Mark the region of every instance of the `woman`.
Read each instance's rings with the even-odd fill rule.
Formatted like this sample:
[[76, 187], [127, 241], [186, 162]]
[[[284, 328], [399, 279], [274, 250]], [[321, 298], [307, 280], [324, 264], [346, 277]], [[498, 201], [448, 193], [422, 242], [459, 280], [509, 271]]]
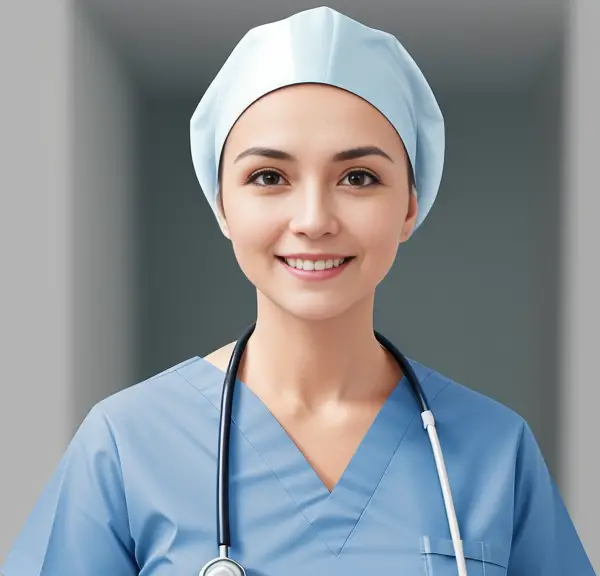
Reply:
[[[593, 571], [528, 426], [517, 414], [417, 363], [409, 361], [438, 424], [461, 539], [453, 544], [435, 463], [406, 372], [373, 332], [374, 292], [393, 264], [398, 248], [424, 220], [437, 193], [442, 169], [444, 141], [442, 114], [422, 74], [395, 38], [364, 26], [328, 8], [319, 8], [252, 30], [236, 48], [199, 104], [191, 123], [192, 153], [199, 180], [244, 273], [257, 289], [258, 318], [241, 357], [233, 400], [228, 482], [230, 488], [231, 558], [251, 575], [456, 574], [463, 552], [469, 576], [592, 576]], [[61, 575], [146, 575], [199, 574], [210, 576], [241, 574], [235, 563], [223, 568], [209, 562], [219, 554], [216, 527], [217, 452], [223, 380], [235, 345], [231, 343], [202, 359], [194, 358], [96, 404], [82, 424], [3, 567], [5, 576]]]

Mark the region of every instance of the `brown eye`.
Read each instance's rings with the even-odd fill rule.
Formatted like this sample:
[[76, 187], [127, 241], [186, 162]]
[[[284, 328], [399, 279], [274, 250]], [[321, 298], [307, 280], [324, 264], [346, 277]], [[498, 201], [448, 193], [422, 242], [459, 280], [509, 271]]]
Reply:
[[248, 180], [248, 183], [252, 183], [258, 186], [275, 186], [281, 184], [283, 179], [281, 175], [275, 171], [269, 170], [265, 170], [252, 174]]
[[363, 170], [355, 170], [348, 173], [342, 182], [347, 179], [349, 185], [353, 187], [363, 187], [373, 185], [379, 183], [379, 181], [374, 175], [367, 171]]

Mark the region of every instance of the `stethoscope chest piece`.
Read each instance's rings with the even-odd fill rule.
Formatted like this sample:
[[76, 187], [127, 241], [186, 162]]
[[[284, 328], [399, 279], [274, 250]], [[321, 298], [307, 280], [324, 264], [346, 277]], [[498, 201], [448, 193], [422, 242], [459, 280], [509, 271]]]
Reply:
[[202, 569], [199, 574], [199, 576], [246, 576], [245, 571], [241, 565], [229, 558], [219, 557], [207, 563]]

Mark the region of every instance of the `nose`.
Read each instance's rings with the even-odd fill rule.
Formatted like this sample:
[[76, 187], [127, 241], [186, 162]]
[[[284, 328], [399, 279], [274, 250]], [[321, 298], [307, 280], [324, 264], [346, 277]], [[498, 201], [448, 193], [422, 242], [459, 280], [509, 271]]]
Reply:
[[312, 183], [298, 190], [290, 224], [290, 228], [293, 233], [306, 236], [311, 239], [316, 239], [324, 235], [337, 233], [339, 225], [335, 209], [333, 196], [327, 187], [316, 183]]

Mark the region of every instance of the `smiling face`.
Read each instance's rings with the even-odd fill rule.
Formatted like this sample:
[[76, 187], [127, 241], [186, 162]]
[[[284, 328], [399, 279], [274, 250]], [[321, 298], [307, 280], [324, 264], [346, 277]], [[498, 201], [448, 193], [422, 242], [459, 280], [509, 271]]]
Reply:
[[230, 132], [222, 156], [220, 207], [222, 231], [230, 240], [242, 271], [258, 290], [259, 306], [273, 305], [297, 317], [320, 320], [334, 317], [362, 304], [372, 306], [375, 290], [392, 266], [400, 243], [410, 237], [417, 217], [417, 199], [411, 192], [410, 166], [402, 143], [395, 129], [381, 113], [364, 100], [341, 89], [319, 84], [304, 84], [286, 87], [265, 95], [244, 112]]

